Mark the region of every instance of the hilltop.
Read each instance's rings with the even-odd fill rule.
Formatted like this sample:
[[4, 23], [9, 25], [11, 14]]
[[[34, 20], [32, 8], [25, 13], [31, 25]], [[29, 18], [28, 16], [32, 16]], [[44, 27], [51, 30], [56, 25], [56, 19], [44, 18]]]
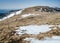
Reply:
[[[3, 19], [0, 19], [1, 21], [0, 21], [0, 41], [1, 43], [8, 43], [9, 42], [9, 43], [17, 43], [18, 40], [18, 43], [20, 43], [20, 40], [23, 43], [22, 40], [27, 37], [32, 37], [31, 35], [33, 34], [22, 34], [21, 38], [18, 34], [15, 34], [16, 32], [15, 30], [17, 30], [18, 28], [22, 26], [23, 27], [23, 26], [29, 26], [29, 25], [39, 25], [40, 26], [40, 25], [46, 25], [47, 24], [47, 25], [60, 25], [60, 10], [58, 10], [58, 8], [48, 7], [48, 6], [35, 6], [35, 7], [29, 7], [29, 8], [26, 8], [21, 10], [16, 11], [3, 18]], [[41, 39], [41, 37], [44, 38], [44, 35], [47, 37], [47, 36], [50, 37], [50, 36], [52, 37], [52, 36], [60, 36], [60, 32], [59, 32], [60, 31], [60, 28], [59, 27], [56, 27], [57, 29], [52, 29], [52, 30], [37, 35], [36, 38], [40, 38]], [[32, 27], [35, 27], [35, 26], [32, 26]], [[25, 31], [24, 29], [23, 31]], [[43, 37], [41, 35], [43, 35]], [[44, 28], [44, 27], [43, 27]], [[24, 32], [23, 32], [24, 33]], [[58, 33], [59, 33], [59, 34]], [[39, 37], [38, 37], [39, 36]], [[41, 36], [41, 37], [40, 36]]]

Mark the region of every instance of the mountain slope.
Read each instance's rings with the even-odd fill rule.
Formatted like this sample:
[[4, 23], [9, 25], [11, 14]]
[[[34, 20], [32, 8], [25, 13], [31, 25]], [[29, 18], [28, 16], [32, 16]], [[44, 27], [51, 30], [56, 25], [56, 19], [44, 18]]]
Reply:
[[[18, 43], [28, 43], [26, 41], [23, 40], [28, 37], [29, 38], [29, 37], [33, 37], [39, 39], [39, 40], [44, 39], [45, 37], [60, 36], [60, 28], [58, 27], [58, 25], [60, 25], [60, 12], [56, 11], [56, 10], [54, 10], [54, 8], [51, 7], [48, 7], [48, 6], [35, 6], [35, 7], [24, 8], [26, 9], [20, 10], [21, 11], [14, 12], [7, 16], [8, 16], [2, 19], [1, 19], [1, 21], [0, 21], [0, 41], [1, 43], [17, 43], [18, 42]], [[34, 32], [36, 32], [36, 30], [38, 29], [39, 31], [42, 31], [42, 28], [44, 29], [48, 29], [49, 31], [43, 32], [44, 33], [36, 34], [35, 36], [34, 34], [26, 34], [24, 31], [28, 30], [28, 31], [30, 31], [30, 33], [32, 32], [34, 33]], [[43, 27], [43, 26], [42, 26], [42, 28], [40, 27], [41, 25], [53, 25], [53, 27], [51, 27], [52, 28], [54, 27], [55, 29], [48, 29], [49, 27], [47, 26], [46, 27], [45, 26]], [[18, 32], [22, 32], [22, 33], [25, 33], [20, 36], [19, 36]], [[18, 31], [16, 32], [17, 29], [18, 29]], [[34, 26], [34, 25], [37, 25], [37, 26]], [[57, 25], [57, 27], [55, 25]], [[26, 30], [23, 29], [26, 29]], [[31, 26], [32, 25], [32, 27]], [[27, 27], [29, 27], [27, 28]], [[34, 28], [32, 29], [32, 28]], [[29, 30], [29, 29], [31, 29]], [[19, 30], [21, 30], [19, 31]], [[40, 25], [40, 26], [39, 25]], [[39, 27], [39, 28], [38, 28]], [[45, 28], [44, 27], [45, 27]], [[55, 28], [56, 27], [56, 28]], [[37, 29], [36, 29], [37, 28]], [[35, 30], [34, 30], [35, 29]], [[41, 29], [41, 30], [40, 29]], [[45, 31], [45, 30], [44, 30]], [[23, 32], [22, 32], [23, 31]], [[28, 33], [28, 32], [27, 33]]]

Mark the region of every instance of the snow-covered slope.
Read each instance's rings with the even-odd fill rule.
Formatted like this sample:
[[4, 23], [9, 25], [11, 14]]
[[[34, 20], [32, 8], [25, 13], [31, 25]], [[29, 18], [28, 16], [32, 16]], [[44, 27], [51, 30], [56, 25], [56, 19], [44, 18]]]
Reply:
[[23, 40], [30, 41], [30, 43], [60, 43], [60, 39], [58, 40], [56, 39], [60, 38], [60, 37], [56, 36], [59, 38], [54, 39], [55, 37], [54, 38], [50, 38], [48, 41], [48, 39], [44, 40], [40, 40], [33, 38], [27, 38]]
[[21, 11], [14, 12], [5, 17], [1, 19], [0, 20], [1, 21], [14, 16], [15, 15], [22, 14], [20, 13], [24, 10], [19, 10]]

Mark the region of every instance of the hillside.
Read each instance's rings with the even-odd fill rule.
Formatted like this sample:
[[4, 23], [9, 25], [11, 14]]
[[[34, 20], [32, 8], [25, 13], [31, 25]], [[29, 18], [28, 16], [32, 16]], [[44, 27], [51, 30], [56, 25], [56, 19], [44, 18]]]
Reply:
[[[48, 6], [35, 6], [35, 7], [29, 7], [29, 8], [27, 8], [11, 13], [10, 15], [7, 16], [7, 17], [5, 17], [4, 18], [0, 20], [0, 43], [17, 43], [18, 42], [18, 43], [30, 43], [25, 41], [24, 41], [25, 38], [32, 38], [32, 37], [37, 39], [39, 39], [39, 40], [44, 39], [45, 37], [51, 37], [52, 38], [52, 36], [60, 36], [60, 11], [58, 11], [58, 10], [52, 7], [48, 7]], [[24, 31], [28, 30], [29, 31], [28, 29], [30, 28], [32, 28], [32, 29], [29, 30], [31, 30], [30, 32], [26, 32], [26, 34]], [[18, 34], [19, 31], [19, 27], [20, 29], [22, 28], [22, 33]], [[36, 32], [37, 30], [34, 31], [35, 28], [37, 28], [39, 30], [39, 32]], [[35, 32], [40, 34], [32, 34], [34, 32], [35, 33]], [[39, 30], [40, 29], [44, 30], [43, 32]], [[32, 33], [30, 33], [31, 31], [33, 31]], [[43, 25], [42, 27], [39, 26]], [[51, 26], [52, 28], [48, 27]], [[45, 29], [48, 31], [45, 31]], [[36, 27], [35, 25], [37, 25]], [[47, 25], [47, 27], [45, 27]], [[55, 28], [54, 30], [53, 28]], [[41, 33], [38, 33], [41, 32]], [[33, 28], [33, 27], [35, 27]], [[32, 26], [31, 25], [32, 25]], [[53, 26], [52, 26], [53, 25]], [[31, 27], [30, 27], [31, 26]], [[21, 28], [20, 27], [21, 27]], [[39, 28], [38, 28], [39, 27]], [[44, 27], [45, 27], [45, 28]], [[56, 27], [56, 28], [55, 27]], [[26, 29], [25, 28], [26, 28]], [[48, 29], [49, 28], [49, 29]], [[25, 29], [25, 30], [24, 29]], [[18, 31], [17, 31], [18, 30]], [[21, 31], [21, 30], [20, 30]], [[30, 34], [29, 34], [30, 33]], [[22, 34], [22, 35], [21, 34]], [[20, 35], [20, 36], [19, 36]]]

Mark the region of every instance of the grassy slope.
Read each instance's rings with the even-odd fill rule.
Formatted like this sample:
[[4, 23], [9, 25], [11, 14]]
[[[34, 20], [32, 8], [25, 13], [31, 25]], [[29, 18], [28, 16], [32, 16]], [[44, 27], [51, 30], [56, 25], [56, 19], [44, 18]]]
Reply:
[[[14, 31], [15, 29], [18, 29], [19, 26], [23, 26], [23, 25], [37, 24], [37, 25], [41, 25], [41, 24], [54, 24], [54, 25], [60, 24], [60, 13], [53, 13], [53, 12], [52, 13], [48, 13], [48, 12], [38, 12], [37, 11], [35, 12], [35, 11], [23, 11], [23, 13], [21, 13], [20, 15], [16, 15], [16, 16], [9, 18], [3, 21], [0, 21], [0, 42], [2, 42], [3, 43], [4, 42], [4, 43], [8, 43], [8, 41], [10, 41], [10, 39], [15, 40], [16, 43], [18, 40], [16, 39], [16, 40], [14, 39], [14, 36], [15, 38], [18, 38], [19, 40], [22, 40], [25, 37], [30, 35], [25, 35], [25, 36], [22, 35], [21, 37], [22, 37], [21, 39], [19, 39], [19, 37], [15, 37], [15, 35], [13, 35], [14, 34]], [[27, 14], [31, 12], [32, 14], [41, 14], [39, 16], [30, 16], [25, 18], [21, 18], [21, 15], [23, 15], [27, 13]], [[38, 36], [41, 37], [39, 35], [37, 36], [38, 39]], [[45, 32], [44, 34], [46, 34]], [[11, 43], [13, 43], [12, 41]], [[48, 32], [47, 33], [48, 34]], [[11, 38], [9, 39], [9, 38]], [[58, 30], [59, 31], [59, 30]], [[53, 33], [53, 32], [52, 32]], [[13, 33], [13, 34], [12, 34]], [[12, 36], [11, 36], [12, 35]]]

